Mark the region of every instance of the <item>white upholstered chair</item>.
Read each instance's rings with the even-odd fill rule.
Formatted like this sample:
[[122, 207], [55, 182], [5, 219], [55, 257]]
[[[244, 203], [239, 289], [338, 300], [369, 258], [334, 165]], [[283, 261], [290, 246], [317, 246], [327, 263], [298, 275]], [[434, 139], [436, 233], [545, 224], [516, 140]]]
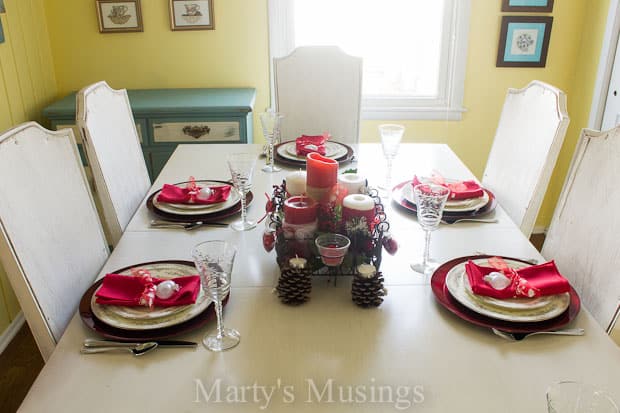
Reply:
[[554, 167], [565, 136], [569, 121], [566, 106], [566, 96], [561, 90], [540, 81], [533, 81], [522, 89], [509, 89], [503, 107], [493, 143], [482, 179], [482, 184], [493, 192], [504, 209], [525, 235], [529, 237], [533, 229]]
[[276, 110], [284, 114], [281, 128], [283, 140], [291, 140], [303, 134], [316, 135], [329, 131], [333, 140], [348, 144], [355, 144], [359, 142], [359, 131], [362, 81], [362, 58], [347, 55], [336, 46], [307, 46], [297, 48], [288, 56], [274, 59], [274, 79]]
[[72, 131], [67, 128], [56, 132], [48, 131], [33, 121], [11, 129], [0, 136], [0, 258], [42, 355], [46, 361], [76, 310], [82, 295], [92, 283], [109, 255], [109, 250], [85, 175]]
[[618, 180], [620, 176], [620, 126], [606, 132], [583, 130], [576, 148], [568, 174], [541, 252], [545, 258], [554, 260], [562, 274], [567, 277], [579, 294], [583, 304], [608, 333], [620, 336], [619, 326], [614, 330], [620, 302], [620, 245], [619, 241], [620, 225]]
[[105, 221], [112, 238], [111, 243], [115, 245], [149, 189], [150, 181], [129, 101], [126, 90], [113, 90], [106, 82], [102, 81], [82, 89], [77, 95], [77, 104], [76, 121], [81, 132], [87, 156], [94, 178], [96, 191], [102, 206]]

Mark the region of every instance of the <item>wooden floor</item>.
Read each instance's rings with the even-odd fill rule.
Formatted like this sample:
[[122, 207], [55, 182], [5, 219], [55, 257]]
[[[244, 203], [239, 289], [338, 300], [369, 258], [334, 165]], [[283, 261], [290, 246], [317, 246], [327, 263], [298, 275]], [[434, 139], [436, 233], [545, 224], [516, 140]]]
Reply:
[[[12, 413], [16, 411], [23, 400], [28, 391], [44, 364], [28, 326], [24, 325], [6, 349], [0, 356], [0, 412], [5, 413]], [[535, 247], [540, 250], [544, 241], [544, 234], [532, 234], [530, 240]]]
[[43, 360], [36, 345], [28, 325], [25, 322], [24, 325], [4, 351], [0, 356], [0, 412], [7, 413], [16, 412], [18, 408], [44, 364]]

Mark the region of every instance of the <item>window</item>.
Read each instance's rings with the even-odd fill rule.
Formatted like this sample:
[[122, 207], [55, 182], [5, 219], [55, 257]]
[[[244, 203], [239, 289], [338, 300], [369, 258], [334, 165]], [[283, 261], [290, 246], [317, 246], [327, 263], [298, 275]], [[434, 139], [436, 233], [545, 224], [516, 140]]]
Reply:
[[447, 119], [456, 120], [461, 119], [466, 55], [469, 12], [469, 0], [269, 0], [270, 34], [270, 49], [271, 59], [288, 55], [295, 47], [307, 45], [337, 45], [349, 54], [364, 57], [362, 116], [366, 119]]

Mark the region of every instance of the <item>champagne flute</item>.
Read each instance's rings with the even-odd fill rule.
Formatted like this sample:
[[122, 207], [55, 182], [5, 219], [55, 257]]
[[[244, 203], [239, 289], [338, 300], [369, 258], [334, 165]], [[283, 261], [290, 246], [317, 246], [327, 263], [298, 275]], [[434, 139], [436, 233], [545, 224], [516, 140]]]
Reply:
[[235, 153], [229, 155], [227, 159], [228, 165], [231, 172], [233, 184], [239, 193], [241, 198], [241, 220], [235, 222], [230, 225], [232, 229], [239, 231], [249, 230], [256, 227], [257, 223], [247, 219], [247, 213], [246, 194], [250, 191], [252, 184], [252, 176], [256, 161], [256, 155], [248, 153]]
[[429, 258], [430, 238], [431, 232], [437, 229], [441, 221], [443, 210], [449, 194], [450, 190], [443, 186], [432, 184], [420, 184], [414, 187], [414, 201], [415, 199], [418, 222], [425, 232], [425, 243], [423, 261], [411, 264], [411, 268], [415, 271], [426, 275], [433, 271], [437, 268], [438, 263]]
[[216, 240], [203, 242], [195, 246], [192, 251], [192, 256], [196, 267], [200, 275], [202, 287], [206, 293], [213, 301], [215, 306], [217, 321], [217, 329], [215, 333], [207, 334], [203, 339], [203, 343], [208, 350], [215, 351], [221, 351], [232, 348], [239, 344], [240, 340], [240, 334], [237, 330], [229, 328], [225, 328], [222, 321], [222, 300], [228, 295], [230, 288], [231, 274], [236, 252], [236, 248], [231, 244], [225, 241]]
[[387, 162], [387, 168], [385, 184], [379, 188], [386, 190], [385, 193], [389, 194], [391, 187], [392, 163], [398, 152], [399, 146], [405, 129], [404, 126], [396, 124], [384, 124], [379, 125], [379, 129], [384, 156]]
[[280, 132], [281, 119], [283, 118], [283, 114], [276, 112], [269, 111], [260, 114], [260, 118], [264, 136], [268, 144], [267, 163], [262, 169], [262, 171], [270, 173], [282, 170], [274, 165], [274, 143], [276, 139], [278, 139]]

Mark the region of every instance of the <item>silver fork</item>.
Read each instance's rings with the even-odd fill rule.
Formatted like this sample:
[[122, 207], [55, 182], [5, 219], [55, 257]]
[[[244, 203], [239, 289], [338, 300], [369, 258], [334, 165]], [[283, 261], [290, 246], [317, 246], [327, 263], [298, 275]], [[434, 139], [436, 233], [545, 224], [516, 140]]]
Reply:
[[546, 331], [540, 331], [528, 333], [511, 333], [492, 328], [493, 333], [498, 336], [507, 340], [512, 341], [520, 341], [530, 336], [535, 335], [540, 335], [544, 334], [553, 335], [578, 336], [581, 336], [585, 334], [585, 330], [582, 328], [566, 329]]
[[485, 219], [479, 218], [481, 219], [471, 218], [461, 218], [463, 219], [459, 219], [452, 221], [449, 222], [443, 219], [442, 218], [441, 223], [451, 225], [451, 224], [455, 224], [461, 222], [469, 222], [490, 223], [497, 223], [499, 219], [495, 218], [489, 219]]

